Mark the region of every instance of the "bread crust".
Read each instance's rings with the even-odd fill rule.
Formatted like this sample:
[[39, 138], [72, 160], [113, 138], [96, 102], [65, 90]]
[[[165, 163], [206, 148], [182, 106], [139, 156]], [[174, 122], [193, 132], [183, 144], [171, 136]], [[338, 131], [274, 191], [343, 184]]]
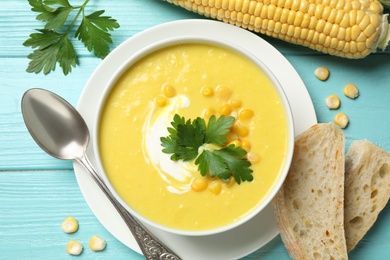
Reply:
[[346, 155], [345, 164], [345, 203], [344, 207], [345, 221], [345, 230], [348, 252], [355, 248], [358, 243], [373, 225], [377, 219], [379, 214], [389, 201], [390, 193], [390, 154], [386, 151], [367, 140], [358, 140], [351, 143]]
[[296, 137], [294, 153], [289, 173], [283, 185], [273, 200], [273, 204], [281, 237], [290, 256], [294, 259], [348, 259], [344, 230], [344, 135], [341, 129], [333, 123], [318, 123], [303, 133]]

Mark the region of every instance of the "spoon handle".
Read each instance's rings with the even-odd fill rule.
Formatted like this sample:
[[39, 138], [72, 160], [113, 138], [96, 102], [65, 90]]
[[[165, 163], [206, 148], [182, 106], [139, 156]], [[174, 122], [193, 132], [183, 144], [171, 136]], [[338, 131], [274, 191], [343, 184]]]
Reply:
[[145, 259], [156, 260], [180, 260], [180, 258], [174, 253], [157, 238], [149, 231], [138, 221], [119, 203], [105, 184], [101, 178], [96, 172], [88, 159], [84, 153], [84, 156], [76, 159], [91, 175], [95, 181], [116, 209], [134, 236], [145, 258]]

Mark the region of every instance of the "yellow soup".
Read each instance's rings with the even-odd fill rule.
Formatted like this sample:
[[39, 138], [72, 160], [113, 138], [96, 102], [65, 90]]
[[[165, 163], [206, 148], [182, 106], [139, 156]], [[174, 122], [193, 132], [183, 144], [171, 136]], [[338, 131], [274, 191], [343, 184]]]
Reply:
[[[250, 60], [231, 50], [207, 44], [180, 44], [161, 49], [148, 55], [135, 63], [120, 77], [110, 92], [101, 113], [98, 142], [101, 160], [108, 178], [114, 188], [124, 201], [137, 212], [153, 222], [175, 229], [203, 231], [221, 227], [232, 223], [244, 217], [265, 199], [275, 184], [284, 165], [288, 142], [288, 132], [287, 119], [281, 99], [270, 81], [261, 69]], [[234, 178], [227, 182], [206, 176], [202, 177], [193, 162], [170, 161], [170, 155], [162, 153], [160, 138], [168, 135], [167, 129], [176, 113], [187, 119], [202, 117], [207, 120], [212, 115], [233, 115], [236, 119], [227, 140], [245, 149], [253, 171], [253, 182], [234, 183]]]

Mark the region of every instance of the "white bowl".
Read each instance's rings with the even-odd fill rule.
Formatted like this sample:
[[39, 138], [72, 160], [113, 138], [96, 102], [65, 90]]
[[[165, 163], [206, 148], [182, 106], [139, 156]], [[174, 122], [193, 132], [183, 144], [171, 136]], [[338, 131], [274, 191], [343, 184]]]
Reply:
[[[106, 184], [113, 194], [122, 205], [126, 209], [134, 216], [142, 222], [161, 230], [174, 234], [190, 236], [199, 236], [212, 235], [227, 231], [237, 227], [250, 220], [265, 208], [271, 201], [282, 185], [287, 175], [290, 165], [293, 153], [294, 143], [294, 125], [290, 106], [285, 94], [279, 82], [273, 74], [263, 63], [263, 62], [250, 53], [239, 47], [233, 44], [208, 37], [193, 36], [189, 37], [184, 36], [182, 37], [176, 37], [157, 42], [145, 47], [128, 58], [111, 78], [109, 82], [105, 87], [102, 97], [99, 103], [95, 122], [93, 128], [93, 145], [97, 163], [97, 170]], [[283, 103], [284, 108], [288, 124], [288, 146], [286, 156], [282, 170], [271, 192], [269, 192], [267, 198], [262, 200], [255, 209], [253, 209], [243, 217], [236, 221], [225, 226], [208, 230], [194, 231], [182, 230], [164, 226], [154, 222], [137, 212], [120, 197], [110, 183], [105, 173], [101, 160], [98, 141], [100, 120], [100, 115], [106, 99], [112, 88], [123, 73], [127, 71], [132, 65], [146, 56], [160, 49], [186, 43], [192, 43], [207, 44], [217, 46], [231, 50], [247, 58], [255, 63], [269, 78], [275, 87]]]

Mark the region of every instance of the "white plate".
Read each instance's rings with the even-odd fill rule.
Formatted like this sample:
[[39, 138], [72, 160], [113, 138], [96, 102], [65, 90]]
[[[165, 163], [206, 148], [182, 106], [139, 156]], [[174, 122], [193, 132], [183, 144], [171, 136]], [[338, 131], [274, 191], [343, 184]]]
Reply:
[[[317, 122], [314, 108], [311, 99], [303, 82], [291, 64], [273, 47], [257, 35], [243, 29], [216, 21], [194, 19], [196, 20], [181, 20], [156, 26], [140, 33], [127, 40], [110, 53], [101, 63], [94, 72], [87, 83], [81, 95], [77, 108], [84, 118], [91, 130], [96, 118], [97, 106], [105, 87], [116, 70], [133, 54], [146, 46], [162, 40], [185, 35], [210, 37], [235, 44], [256, 56], [273, 72], [281, 84], [290, 103], [294, 120], [296, 134], [301, 133]], [[152, 227], [148, 227], [153, 233], [184, 259], [209, 259], [218, 260], [237, 259], [256, 251], [279, 234], [272, 207], [268, 206], [249, 222], [244, 225], [217, 235], [197, 237], [188, 237], [170, 234]], [[75, 174], [81, 191], [87, 203], [102, 225], [116, 238], [130, 248], [141, 253], [137, 243], [116, 211], [88, 174], [78, 164], [74, 163]], [[93, 153], [92, 143], [87, 152], [92, 164], [96, 165], [96, 159]]]

